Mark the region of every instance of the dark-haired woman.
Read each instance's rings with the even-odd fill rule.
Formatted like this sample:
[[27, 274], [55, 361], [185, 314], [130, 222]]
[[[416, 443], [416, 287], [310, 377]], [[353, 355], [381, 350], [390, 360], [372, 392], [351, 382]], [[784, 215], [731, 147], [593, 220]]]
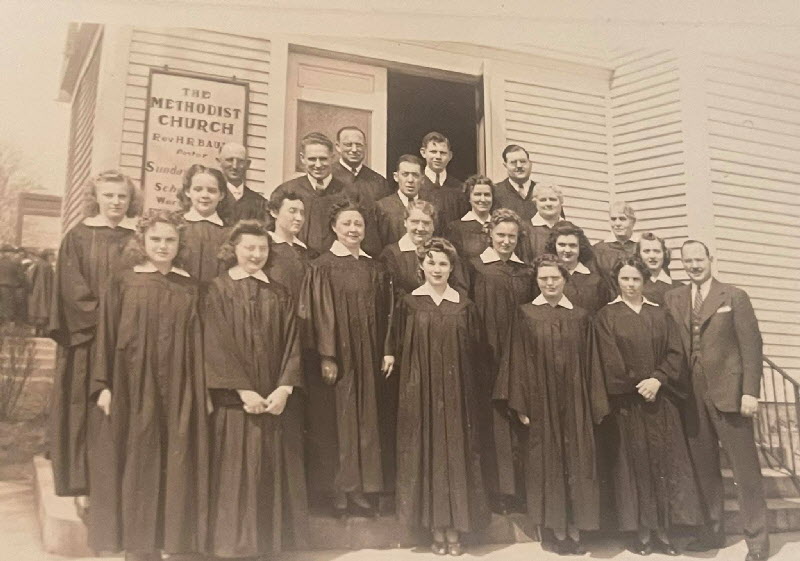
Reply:
[[[53, 288], [49, 334], [58, 344], [58, 359], [53, 391], [50, 448], [56, 494], [63, 496], [76, 496], [80, 512], [84, 511], [91, 486], [99, 493], [109, 493], [106, 486], [114, 484], [101, 460], [110, 455], [110, 431], [107, 421], [95, 405], [95, 396], [90, 396], [91, 371], [96, 350], [100, 300], [113, 275], [124, 268], [123, 250], [132, 237], [136, 226], [135, 216], [141, 211], [140, 192], [129, 177], [116, 171], [106, 171], [92, 178], [85, 187], [86, 217], [63, 237], [59, 251]], [[112, 513], [103, 512], [100, 504], [89, 510], [90, 543], [95, 550], [113, 550], [116, 543], [111, 529], [104, 530], [101, 523], [110, 519]]]
[[554, 225], [544, 250], [549, 253], [557, 256], [570, 274], [570, 279], [564, 289], [564, 293], [572, 303], [593, 315], [601, 308], [614, 298], [614, 293], [606, 278], [597, 272], [593, 262], [593, 255], [591, 245], [582, 229], [567, 221], [560, 221]]
[[473, 258], [478, 257], [489, 245], [489, 239], [486, 229], [489, 221], [492, 208], [495, 188], [493, 182], [487, 177], [480, 175], [474, 175], [466, 180], [463, 187], [471, 208], [460, 220], [454, 221], [447, 225], [444, 236], [452, 243], [461, 259], [466, 262]]
[[477, 306], [488, 345], [487, 368], [480, 391], [480, 398], [486, 400], [486, 406], [481, 409], [483, 415], [481, 421], [482, 445], [487, 488], [491, 495], [494, 510], [501, 513], [520, 509], [524, 503], [522, 476], [519, 459], [519, 425], [516, 418], [510, 420], [507, 407], [496, 402], [491, 407], [490, 403], [503, 346], [510, 335], [510, 327], [518, 305], [532, 301], [538, 292], [531, 267], [515, 254], [523, 224], [516, 212], [506, 209], [500, 209], [492, 213], [488, 223], [491, 246], [470, 261], [471, 279], [471, 297]]
[[314, 413], [314, 418], [309, 417], [309, 469], [313, 474], [326, 472], [334, 481], [308, 481], [316, 490], [322, 491], [327, 487], [333, 499], [334, 515], [373, 515], [374, 507], [364, 494], [381, 493], [385, 488], [379, 421], [381, 371], [388, 369], [387, 337], [392, 305], [392, 292], [389, 274], [381, 263], [372, 259], [360, 248], [365, 234], [364, 211], [347, 200], [332, 206], [330, 226], [336, 238], [330, 249], [311, 263], [301, 291], [301, 315], [310, 321], [317, 350], [321, 358], [321, 380], [333, 389], [309, 383], [309, 410]]
[[649, 275], [647, 267], [635, 256], [618, 262], [612, 270], [619, 287], [620, 297], [599, 311], [594, 325], [596, 352], [593, 362], [595, 374], [604, 378], [611, 409], [603, 445], [611, 460], [611, 478], [617, 520], [620, 530], [638, 533], [629, 549], [644, 556], [655, 550], [671, 555], [677, 555], [668, 532], [675, 525], [697, 525], [701, 520], [699, 496], [677, 404], [687, 395], [687, 369], [677, 326], [666, 310], [643, 297], [642, 288]]
[[267, 277], [263, 270], [270, 251], [270, 240], [264, 224], [254, 220], [245, 220], [233, 227], [229, 239], [223, 247], [229, 269], [211, 282], [203, 305], [206, 378], [213, 401], [210, 476], [209, 551], [218, 557], [253, 557], [281, 551], [281, 544], [305, 534], [306, 489], [288, 489], [287, 484], [296, 473], [293, 482], [304, 484], [302, 458], [287, 452], [284, 411], [304, 387], [300, 358], [300, 343], [294, 304], [290, 291]]
[[[98, 494], [92, 484], [90, 512], [97, 507], [109, 517], [99, 522], [99, 529], [107, 531], [104, 542], [116, 541], [111, 550], [124, 549], [127, 557], [136, 560], [158, 558], [162, 550], [174, 555], [204, 551], [207, 516], [208, 468], [207, 396], [203, 372], [201, 331], [197, 310], [198, 284], [174, 263], [182, 240], [183, 219], [175, 213], [152, 209], [139, 220], [134, 240], [127, 250], [134, 265], [112, 279], [101, 301], [96, 350], [90, 393], [99, 411], [106, 415], [112, 428], [114, 449], [110, 457], [109, 477], [115, 477], [114, 492]], [[94, 523], [91, 516], [89, 522], [91, 536]]]
[[184, 174], [182, 188], [177, 195], [184, 212], [183, 217], [187, 224], [183, 234], [184, 243], [180, 258], [184, 269], [203, 287], [225, 270], [225, 266], [218, 258], [219, 249], [228, 237], [229, 231], [217, 211], [219, 205], [225, 198], [227, 191], [226, 180], [219, 170], [194, 163]]
[[432, 549], [435, 554], [461, 555], [461, 534], [474, 532], [489, 523], [489, 512], [482, 479], [480, 438], [478, 432], [479, 400], [483, 339], [477, 309], [473, 303], [447, 283], [457, 254], [450, 243], [440, 238], [433, 238], [418, 249], [417, 254], [425, 279], [424, 284], [402, 298], [395, 313], [394, 334], [398, 357], [400, 390], [397, 435], [397, 513], [402, 523], [410, 527], [426, 529], [432, 533]]
[[502, 357], [494, 397], [505, 403], [527, 429], [527, 451], [525, 457], [525, 476], [528, 516], [532, 523], [541, 526], [543, 546], [560, 554], [584, 553], [581, 531], [598, 529], [600, 520], [599, 502], [600, 498], [593, 427], [608, 414], [608, 404], [601, 377], [593, 371], [590, 359], [591, 322], [589, 312], [575, 306], [564, 294], [564, 287], [571, 277], [555, 255], [543, 254], [535, 263], [536, 280], [541, 293], [535, 300], [518, 308], [511, 329], [511, 335]]
[[669, 267], [671, 256], [664, 240], [651, 232], [646, 232], [641, 235], [636, 245], [635, 253], [646, 265], [650, 274], [650, 278], [644, 282], [643, 291], [644, 297], [660, 306], [664, 305], [664, 296], [666, 292], [684, 284], [672, 279], [669, 273]]

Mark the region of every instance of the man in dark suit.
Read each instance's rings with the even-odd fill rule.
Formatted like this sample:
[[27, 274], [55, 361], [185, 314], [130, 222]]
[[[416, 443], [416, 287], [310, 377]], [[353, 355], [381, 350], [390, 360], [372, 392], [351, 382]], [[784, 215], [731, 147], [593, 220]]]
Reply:
[[385, 178], [364, 164], [366, 153], [366, 137], [364, 132], [356, 126], [345, 126], [338, 131], [335, 146], [340, 158], [332, 166], [333, 177], [344, 184], [348, 195], [354, 200], [358, 200], [367, 213], [365, 238], [362, 245], [364, 250], [375, 258], [381, 250], [380, 243], [375, 225], [375, 203], [379, 200], [392, 194]]
[[528, 221], [536, 214], [537, 210], [534, 194], [535, 182], [531, 180], [532, 164], [527, 149], [515, 144], [510, 144], [502, 152], [503, 162], [508, 174], [507, 178], [495, 184], [494, 202], [493, 209], [505, 208], [515, 211], [524, 221]]
[[398, 185], [398, 191], [391, 195], [380, 200], [376, 205], [376, 223], [382, 249], [391, 244], [396, 242], [406, 233], [405, 222], [407, 208], [409, 203], [419, 198], [419, 192], [422, 181], [423, 164], [416, 155], [405, 154], [398, 159], [397, 169], [392, 176]]
[[462, 182], [448, 174], [447, 167], [453, 156], [450, 140], [439, 132], [430, 132], [423, 138], [420, 153], [426, 162], [420, 193], [421, 198], [432, 203], [437, 211], [437, 218], [435, 226], [435, 235], [443, 235], [445, 227], [452, 222], [460, 219], [470, 208], [467, 196], [464, 192]]
[[348, 198], [345, 185], [332, 176], [332, 168], [334, 153], [334, 146], [330, 139], [321, 133], [313, 132], [302, 138], [300, 146], [300, 158], [306, 174], [286, 182], [277, 187], [271, 196], [271, 200], [276, 200], [284, 191], [291, 190], [295, 191], [303, 201], [306, 219], [297, 237], [312, 250], [319, 254], [329, 250], [335, 238], [330, 226], [330, 211], [333, 205]]
[[692, 284], [666, 292], [665, 304], [679, 324], [684, 347], [690, 359], [693, 395], [689, 398], [686, 409], [686, 429], [691, 453], [707, 515], [706, 523], [696, 539], [686, 547], [691, 551], [706, 551], [724, 546], [723, 511], [724, 490], [720, 468], [719, 445], [724, 449], [730, 461], [737, 490], [743, 527], [748, 548], [747, 561], [766, 559], [769, 553], [766, 504], [763, 491], [762, 478], [753, 432], [753, 418], [757, 412], [762, 370], [762, 341], [756, 317], [747, 294], [737, 287], [717, 281], [711, 274], [712, 258], [706, 244], [690, 239], [681, 247], [681, 259]]
[[234, 224], [240, 220], [247, 219], [253, 219], [268, 221], [270, 217], [268, 210], [267, 200], [260, 194], [245, 186], [246, 172], [250, 164], [246, 149], [243, 145], [236, 143], [226, 143], [221, 148], [217, 157], [217, 161], [222, 172], [226, 179], [228, 192], [219, 205], [218, 214], [225, 224]]

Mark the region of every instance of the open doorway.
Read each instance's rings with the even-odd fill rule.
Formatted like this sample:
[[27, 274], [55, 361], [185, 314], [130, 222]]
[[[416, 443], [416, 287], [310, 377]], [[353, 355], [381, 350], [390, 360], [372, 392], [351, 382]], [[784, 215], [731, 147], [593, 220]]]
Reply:
[[478, 111], [482, 89], [476, 84], [457, 82], [406, 74], [389, 70], [387, 80], [387, 177], [390, 181], [398, 158], [405, 153], [419, 155], [421, 139], [429, 132], [438, 131], [450, 139], [454, 156], [448, 167], [449, 174], [462, 181], [478, 171]]

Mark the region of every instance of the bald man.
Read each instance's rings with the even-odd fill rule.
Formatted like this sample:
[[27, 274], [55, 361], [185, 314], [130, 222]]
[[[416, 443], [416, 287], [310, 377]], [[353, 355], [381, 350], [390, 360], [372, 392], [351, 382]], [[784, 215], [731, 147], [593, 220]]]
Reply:
[[221, 202], [218, 211], [219, 216], [228, 226], [244, 219], [254, 219], [269, 222], [268, 201], [261, 195], [245, 186], [246, 172], [250, 165], [247, 150], [243, 145], [231, 142], [223, 145], [216, 159], [227, 183], [228, 195]]

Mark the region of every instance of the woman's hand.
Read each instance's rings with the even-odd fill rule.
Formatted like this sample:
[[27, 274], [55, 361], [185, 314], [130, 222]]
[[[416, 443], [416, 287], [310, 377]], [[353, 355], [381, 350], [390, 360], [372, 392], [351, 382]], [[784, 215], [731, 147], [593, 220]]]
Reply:
[[110, 416], [111, 393], [109, 389], [103, 389], [99, 394], [97, 400], [97, 406], [103, 411], [106, 416]]
[[328, 385], [333, 385], [336, 383], [338, 376], [338, 367], [336, 363], [333, 359], [326, 357], [321, 358], [321, 370], [323, 381]]
[[661, 382], [657, 379], [652, 377], [641, 381], [637, 384], [636, 388], [638, 392], [647, 402], [651, 402], [655, 401], [658, 392], [661, 386]]
[[392, 373], [394, 367], [395, 361], [395, 357], [391, 355], [387, 355], [383, 357], [382, 371], [387, 379]]
[[276, 416], [281, 414], [284, 410], [290, 394], [286, 388], [281, 386], [277, 388], [267, 396], [265, 403], [266, 407], [265, 412]]
[[254, 391], [250, 390], [236, 390], [243, 403], [243, 408], [245, 412], [252, 414], [263, 414], [266, 410], [266, 400], [261, 395]]
[[529, 417], [521, 413], [517, 412], [517, 416], [519, 420], [523, 425], [528, 426], [530, 425], [530, 421]]

